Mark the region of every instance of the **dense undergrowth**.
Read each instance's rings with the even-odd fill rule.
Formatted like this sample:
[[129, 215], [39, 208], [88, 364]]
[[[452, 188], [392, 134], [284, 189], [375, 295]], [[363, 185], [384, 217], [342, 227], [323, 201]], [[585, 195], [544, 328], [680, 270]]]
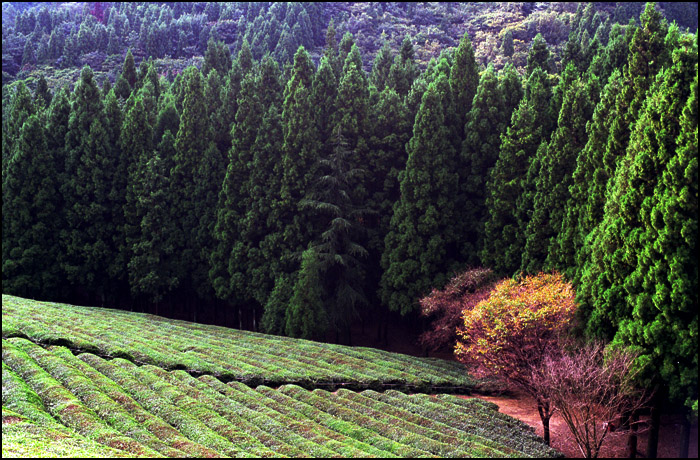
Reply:
[[[275, 456], [352, 457], [557, 456], [524, 424], [498, 412], [497, 406], [478, 399], [464, 400], [452, 395], [406, 394], [386, 387], [406, 389], [445, 385], [473, 389], [476, 384], [454, 363], [409, 357], [365, 348], [350, 348], [225, 329], [112, 310], [44, 303], [3, 295], [2, 379], [3, 383], [3, 456], [61, 456], [270, 457]], [[311, 387], [315, 378], [318, 385], [381, 387], [387, 391], [337, 389], [334, 393], [317, 387], [312, 391], [287, 382], [299, 381]], [[259, 382], [285, 382], [277, 388]]]

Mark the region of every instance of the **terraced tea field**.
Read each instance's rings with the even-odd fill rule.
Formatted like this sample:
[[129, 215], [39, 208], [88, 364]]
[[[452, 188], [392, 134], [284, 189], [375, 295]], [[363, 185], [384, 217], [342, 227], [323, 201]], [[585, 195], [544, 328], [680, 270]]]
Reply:
[[[2, 345], [3, 391], [3, 456], [24, 456], [273, 457], [387, 457], [558, 456], [524, 424], [497, 411], [497, 406], [478, 399], [465, 400], [451, 395], [406, 394], [395, 389], [451, 387], [467, 393], [475, 384], [456, 363], [410, 357], [364, 348], [353, 348], [316, 343], [169, 320], [148, 315], [39, 302], [3, 295]], [[346, 388], [366, 388], [359, 393]]]

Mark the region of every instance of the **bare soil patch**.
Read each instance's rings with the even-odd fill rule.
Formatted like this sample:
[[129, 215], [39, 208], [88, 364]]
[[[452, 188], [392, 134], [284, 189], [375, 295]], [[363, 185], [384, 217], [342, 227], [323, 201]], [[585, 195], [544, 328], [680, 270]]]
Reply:
[[[527, 394], [513, 392], [508, 394], [488, 396], [476, 396], [482, 399], [492, 402], [498, 405], [501, 412], [518, 419], [533, 427], [539, 436], [543, 436], [543, 429], [534, 399]], [[659, 439], [658, 458], [678, 458], [682, 427], [680, 415], [662, 415]], [[556, 412], [550, 421], [551, 441], [552, 447], [563, 453], [566, 457], [579, 458], [583, 456], [577, 445], [573, 440], [563, 419]], [[626, 458], [627, 432], [614, 432], [608, 434], [601, 449], [600, 458]], [[689, 457], [698, 458], [698, 426], [696, 422], [691, 428], [689, 451]], [[647, 443], [647, 432], [640, 432], [638, 439], [638, 458], [645, 458]], [[467, 399], [475, 396], [460, 396]]]

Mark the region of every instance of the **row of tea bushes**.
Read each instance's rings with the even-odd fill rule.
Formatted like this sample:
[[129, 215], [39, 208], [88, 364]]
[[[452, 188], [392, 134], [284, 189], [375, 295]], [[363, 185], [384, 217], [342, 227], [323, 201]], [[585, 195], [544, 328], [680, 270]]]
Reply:
[[139, 364], [149, 364], [170, 370], [183, 369], [194, 375], [209, 374], [225, 381], [236, 380], [254, 386], [262, 384], [272, 386], [293, 383], [309, 389], [321, 387], [330, 390], [341, 388], [360, 390], [364, 389], [470, 393], [478, 383], [470, 378], [459, 363], [436, 359], [412, 357], [369, 348], [356, 348], [172, 320], [150, 315], [117, 310], [42, 302], [3, 295], [3, 337], [21, 337], [46, 345], [63, 345], [75, 350], [110, 358], [120, 357]]
[[450, 396], [407, 395], [396, 391], [378, 392], [368, 390], [358, 393], [344, 389], [334, 393], [319, 389], [311, 391], [295, 385], [284, 385], [276, 389], [266, 386], [251, 387], [236, 381], [225, 383], [211, 375], [194, 376], [182, 370], [166, 370], [150, 364], [139, 365], [122, 358], [107, 359], [91, 353], [75, 353], [63, 346], [43, 346], [16, 336], [2, 341], [3, 381], [3, 438], [7, 419], [8, 432], [16, 432], [12, 424], [35, 427], [35, 432], [55, 433], [99, 449], [111, 449], [128, 456], [203, 457], [231, 456], [240, 457], [524, 457], [552, 457], [558, 454], [543, 444], [530, 428], [498, 412], [494, 405]]

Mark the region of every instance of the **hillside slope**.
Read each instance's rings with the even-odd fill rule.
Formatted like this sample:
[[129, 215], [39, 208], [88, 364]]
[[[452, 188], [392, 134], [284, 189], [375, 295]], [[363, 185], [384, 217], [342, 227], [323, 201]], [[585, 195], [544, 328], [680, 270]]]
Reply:
[[403, 457], [433, 456], [446, 457], [552, 457], [560, 455], [548, 447], [524, 424], [500, 413], [495, 405], [476, 399], [465, 400], [449, 395], [406, 394], [395, 390], [354, 392], [344, 388], [334, 392], [316, 388], [313, 392], [296, 385], [250, 387], [236, 379], [250, 383], [294, 381], [315, 385], [415, 388], [451, 384], [467, 391], [474, 384], [456, 364], [409, 357], [370, 349], [342, 347], [199, 325], [113, 310], [44, 303], [3, 295], [3, 456], [83, 456], [214, 457], [225, 456], [260, 457], [282, 456]]

